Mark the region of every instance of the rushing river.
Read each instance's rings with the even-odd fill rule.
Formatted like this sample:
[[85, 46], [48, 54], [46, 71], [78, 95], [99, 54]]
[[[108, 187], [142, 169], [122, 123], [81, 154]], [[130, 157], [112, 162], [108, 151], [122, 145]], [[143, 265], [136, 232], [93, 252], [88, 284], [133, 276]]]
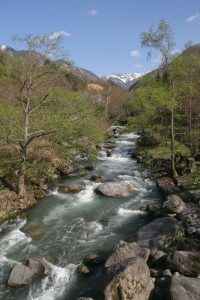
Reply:
[[[147, 222], [145, 213], [138, 209], [142, 206], [153, 201], [159, 201], [159, 195], [155, 184], [141, 166], [129, 156], [134, 149], [138, 136], [132, 133], [122, 135], [117, 139], [112, 157], [106, 157], [106, 149], [100, 150], [99, 161], [93, 171], [83, 178], [67, 179], [61, 183], [78, 183], [84, 185], [84, 190], [76, 194], [59, 194], [56, 189], [51, 192], [34, 208], [29, 211], [27, 220], [20, 219], [7, 222], [0, 226], [0, 299], [13, 300], [76, 300], [78, 296], [94, 296], [95, 300], [101, 298], [99, 290], [98, 274], [84, 276], [77, 274], [76, 270], [85, 255], [95, 253], [105, 257], [109, 254], [116, 243], [120, 240], [133, 241], [139, 228]], [[43, 256], [51, 258], [49, 263], [51, 271], [49, 275], [42, 279], [38, 277], [30, 286], [17, 289], [11, 289], [5, 284], [12, 265], [18, 262], [25, 263], [28, 256]], [[128, 198], [108, 198], [95, 194], [94, 190], [100, 184], [92, 182], [89, 177], [94, 174], [101, 174], [104, 180], [123, 180], [132, 183], [135, 192]], [[21, 229], [25, 224], [36, 230], [33, 238], [25, 234]], [[97, 293], [93, 294], [92, 288], [96, 285]]]

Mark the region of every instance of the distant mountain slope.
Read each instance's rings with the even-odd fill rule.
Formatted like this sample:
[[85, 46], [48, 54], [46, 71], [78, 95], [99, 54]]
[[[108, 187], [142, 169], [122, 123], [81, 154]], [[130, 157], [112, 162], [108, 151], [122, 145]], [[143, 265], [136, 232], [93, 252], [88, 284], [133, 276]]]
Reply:
[[71, 69], [72, 74], [76, 76], [85, 81], [89, 82], [94, 81], [98, 81], [100, 79], [97, 75], [90, 71], [83, 68], [77, 67], [72, 65], [70, 69]]
[[105, 80], [110, 80], [117, 84], [119, 86], [123, 88], [128, 90], [140, 77], [144, 75], [145, 74], [139, 73], [116, 73], [114, 74], [113, 74], [102, 77]]
[[[83, 68], [79, 68], [79, 67], [73, 65], [69, 65], [66, 61], [62, 60], [57, 61], [60, 63], [61, 63], [64, 68], [72, 73], [73, 75], [86, 82], [98, 81], [100, 78], [96, 75], [90, 71]], [[4, 51], [8, 52], [11, 56], [26, 56], [27, 52], [26, 50], [19, 50], [19, 51], [6, 45], [0, 45], [0, 51]], [[46, 58], [41, 54], [36, 52], [33, 52], [35, 57], [36, 58], [38, 62], [42, 63]]]

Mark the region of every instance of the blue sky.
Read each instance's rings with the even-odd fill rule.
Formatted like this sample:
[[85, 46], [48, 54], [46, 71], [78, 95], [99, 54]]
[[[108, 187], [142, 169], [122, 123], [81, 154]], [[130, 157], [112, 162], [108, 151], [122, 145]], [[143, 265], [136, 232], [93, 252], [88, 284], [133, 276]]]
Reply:
[[92, 71], [98, 75], [105, 75], [117, 72], [145, 72], [155, 68], [159, 61], [158, 53], [154, 53], [150, 62], [146, 60], [147, 54], [147, 49], [141, 49], [139, 37], [140, 33], [146, 31], [150, 25], [158, 23], [161, 17], [165, 18], [172, 26], [177, 49], [183, 49], [186, 42], [191, 39], [195, 44], [200, 42], [200, 0], [99, 0], [5, 0], [1, 0], [0, 22], [1, 34], [0, 43], [16, 47], [9, 39], [14, 34], [22, 35], [29, 33], [42, 35], [57, 32], [64, 34], [64, 45], [66, 49], [70, 51], [70, 57], [76, 65], [83, 67]]

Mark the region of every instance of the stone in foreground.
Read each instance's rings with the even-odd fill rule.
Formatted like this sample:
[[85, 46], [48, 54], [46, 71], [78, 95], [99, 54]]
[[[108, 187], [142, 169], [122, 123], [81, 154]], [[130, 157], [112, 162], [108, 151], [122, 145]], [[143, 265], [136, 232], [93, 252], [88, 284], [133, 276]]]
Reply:
[[167, 257], [167, 262], [170, 268], [174, 271], [176, 271], [184, 275], [189, 276], [194, 276], [196, 277], [200, 275], [200, 252], [186, 251], [175, 251]]
[[173, 277], [169, 286], [165, 293], [166, 300], [173, 300], [171, 299], [178, 300], [199, 300], [200, 298], [200, 279], [188, 277]]
[[133, 186], [130, 184], [124, 181], [117, 181], [115, 182], [109, 182], [101, 184], [96, 190], [97, 193], [108, 197], [128, 197], [133, 190]]
[[150, 276], [150, 271], [144, 259], [138, 257], [130, 260], [129, 263], [124, 270], [114, 277], [112, 281], [107, 286], [104, 293], [105, 297], [105, 300], [114, 300], [118, 299], [129, 300], [148, 300], [151, 293], [154, 287], [153, 283]]
[[120, 241], [117, 245], [114, 252], [108, 259], [105, 264], [105, 268], [108, 269], [112, 269], [119, 266], [129, 259], [137, 257], [142, 257], [146, 263], [150, 254], [150, 250], [145, 248], [141, 248], [136, 242], [131, 243], [127, 243], [123, 241]]
[[31, 283], [34, 276], [34, 272], [29, 268], [21, 264], [15, 264], [13, 268], [10, 275], [8, 282], [8, 285], [11, 287], [19, 287], [23, 286], [28, 285]]
[[179, 223], [175, 218], [167, 217], [162, 217], [164, 218], [159, 218], [155, 219], [151, 222], [141, 228], [138, 233], [138, 239], [137, 243], [142, 247], [149, 248], [151, 249], [169, 245], [175, 239], [182, 234]]

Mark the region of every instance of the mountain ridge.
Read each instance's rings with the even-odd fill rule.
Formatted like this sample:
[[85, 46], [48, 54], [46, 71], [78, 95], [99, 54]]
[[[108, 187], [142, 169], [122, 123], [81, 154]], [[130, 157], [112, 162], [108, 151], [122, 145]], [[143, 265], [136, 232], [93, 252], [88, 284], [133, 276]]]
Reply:
[[141, 77], [145, 74], [143, 73], [113, 73], [113, 74], [101, 77], [102, 79], [106, 80], [110, 80], [112, 81], [119, 86], [124, 89], [127, 90]]

